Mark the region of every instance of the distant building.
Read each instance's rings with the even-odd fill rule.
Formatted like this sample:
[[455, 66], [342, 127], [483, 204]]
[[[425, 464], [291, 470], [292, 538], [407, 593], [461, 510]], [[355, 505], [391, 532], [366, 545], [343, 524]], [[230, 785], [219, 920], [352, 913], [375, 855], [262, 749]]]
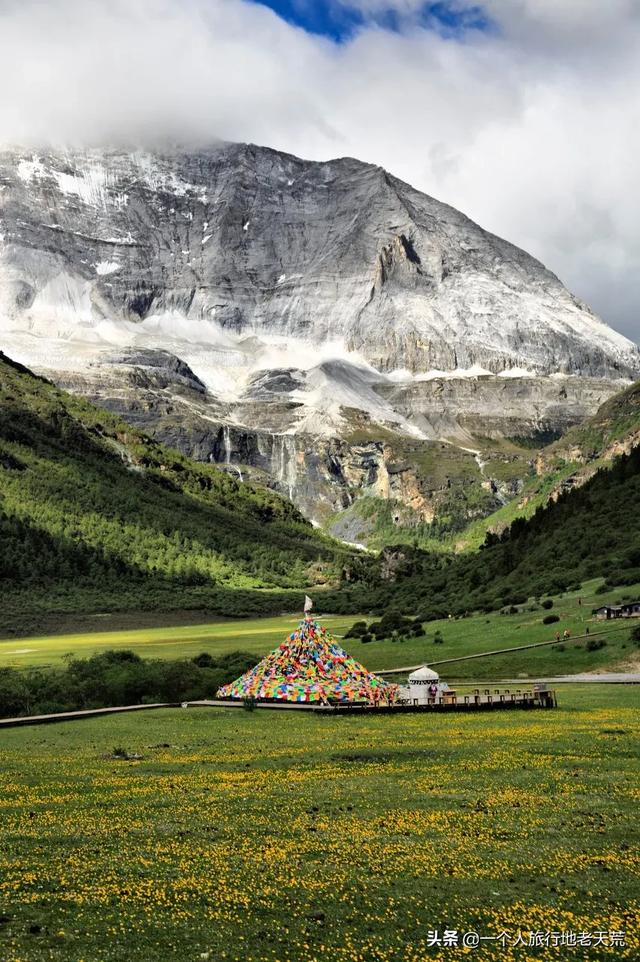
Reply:
[[593, 613], [598, 620], [606, 620], [621, 617], [621, 606], [604, 605], [598, 608], [594, 609]]
[[640, 617], [640, 601], [616, 605], [604, 605], [598, 608], [594, 609], [593, 613], [598, 620], [608, 620], [618, 618]]

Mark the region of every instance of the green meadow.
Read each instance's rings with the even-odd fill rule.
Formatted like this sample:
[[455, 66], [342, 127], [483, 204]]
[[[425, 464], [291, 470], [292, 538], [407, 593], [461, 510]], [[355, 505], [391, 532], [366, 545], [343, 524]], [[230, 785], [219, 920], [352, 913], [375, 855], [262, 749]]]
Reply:
[[[633, 960], [639, 958], [640, 860], [637, 813], [640, 769], [638, 692], [629, 686], [564, 687], [557, 710], [484, 714], [332, 717], [287, 712], [199, 709], [157, 711], [2, 732], [0, 744], [0, 958], [5, 962], [348, 962], [421, 962], [465, 957], [502, 962], [566, 959]], [[590, 933], [591, 945], [529, 948], [534, 932]], [[468, 931], [483, 938], [478, 948], [464, 952], [460, 941]], [[454, 947], [440, 944], [445, 929], [457, 933]]]
[[[142, 657], [155, 658], [191, 658], [203, 652], [219, 654], [240, 650], [261, 656], [281, 643], [286, 633], [293, 631], [300, 619], [299, 615], [290, 614], [276, 617], [219, 621], [206, 624], [175, 625], [100, 631], [85, 630], [79, 633], [6, 640], [0, 641], [0, 665], [32, 667], [56, 664], [68, 656], [85, 657], [107, 650], [122, 648], [134, 650]], [[328, 616], [322, 621], [338, 635], [346, 632], [355, 619], [353, 615], [341, 616]]]
[[[585, 583], [580, 592], [568, 592], [553, 598], [553, 607], [547, 611], [534, 602], [518, 606], [516, 614], [491, 613], [425, 623], [426, 636], [418, 638], [375, 641], [365, 644], [355, 638], [344, 641], [346, 649], [369, 668], [379, 670], [436, 662], [494, 650], [551, 641], [557, 631], [570, 630], [573, 638], [557, 647], [552, 646], [443, 665], [440, 673], [446, 678], [460, 679], [516, 677], [520, 675], [559, 674], [603, 669], [638, 662], [640, 650], [629, 638], [629, 623], [598, 623], [591, 616], [592, 608], [602, 603], [604, 597], [610, 601], [640, 593], [640, 586], [624, 587], [604, 596], [595, 593], [602, 580]], [[68, 634], [7, 639], [0, 641], [0, 666], [31, 667], [59, 664], [66, 656], [85, 657], [110, 649], [127, 648], [147, 658], [191, 658], [203, 652], [216, 656], [239, 650], [261, 656], [278, 645], [299, 621], [299, 615], [290, 614], [276, 617], [211, 622], [207, 624], [179, 624], [121, 628], [117, 630], [94, 630], [109, 623], [110, 616], [88, 620], [85, 630]], [[322, 621], [341, 640], [355, 620], [366, 616], [322, 615]], [[596, 650], [587, 650], [587, 641], [601, 638], [606, 641], [606, 645]], [[549, 625], [543, 624], [543, 617], [557, 614], [559, 622]], [[434, 642], [437, 634], [443, 641]], [[587, 627], [591, 634], [584, 638]]]

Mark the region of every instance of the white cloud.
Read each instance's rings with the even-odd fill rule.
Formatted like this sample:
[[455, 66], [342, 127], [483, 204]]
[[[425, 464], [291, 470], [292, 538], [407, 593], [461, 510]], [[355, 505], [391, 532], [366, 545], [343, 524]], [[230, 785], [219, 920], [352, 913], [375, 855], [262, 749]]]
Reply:
[[[531, 250], [612, 323], [637, 339], [640, 334], [640, 196], [636, 184], [640, 138], [640, 5], [634, 0], [487, 0], [483, 5], [497, 27], [488, 33], [470, 32], [459, 42], [419, 27], [413, 17], [417, 0], [395, 0], [406, 21], [399, 35], [369, 25], [340, 47], [284, 23], [265, 7], [239, 0], [25, 0], [0, 0], [0, 139], [6, 142], [148, 143], [165, 139], [202, 142], [218, 137], [263, 143], [319, 160], [347, 153], [382, 165], [422, 189], [457, 206], [486, 227]], [[382, 0], [357, 0], [363, 9], [378, 10]], [[479, 4], [455, 0], [459, 10]]]
[[542, 33], [563, 34], [565, 40], [569, 34], [575, 43], [580, 43], [587, 37], [603, 40], [603, 33], [610, 36], [620, 35], [620, 26], [637, 18], [639, 10], [637, 0], [552, 0], [487, 0], [486, 7], [506, 29], [514, 34], [524, 36], [534, 27]]

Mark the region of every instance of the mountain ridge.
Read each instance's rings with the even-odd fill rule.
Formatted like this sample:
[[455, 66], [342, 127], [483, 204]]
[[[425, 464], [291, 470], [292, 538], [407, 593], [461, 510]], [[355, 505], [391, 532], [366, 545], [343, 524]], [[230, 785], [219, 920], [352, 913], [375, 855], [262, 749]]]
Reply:
[[[420, 192], [379, 168], [352, 158], [313, 163], [254, 145], [224, 144], [203, 153], [165, 155], [110, 153], [0, 153], [0, 172], [3, 245], [0, 257], [9, 276], [3, 278], [4, 312], [17, 322], [52, 324], [38, 312], [56, 309], [65, 323], [96, 324], [101, 318], [139, 323], [167, 312], [218, 325], [224, 330], [300, 338], [319, 344], [337, 339], [382, 372], [399, 368], [415, 373], [481, 366], [494, 373], [525, 362], [541, 373], [559, 372], [622, 376], [640, 371], [639, 354], [627, 339], [617, 335], [563, 287], [556, 276], [532, 256], [482, 228], [454, 208]], [[546, 338], [526, 328], [534, 315]], [[597, 333], [611, 356], [593, 341]], [[121, 261], [105, 259], [112, 248]]]
[[[219, 144], [206, 151], [157, 153], [112, 151], [0, 152], [0, 336], [7, 351], [64, 387], [87, 396], [191, 456], [224, 464], [233, 474], [258, 477], [292, 499], [318, 524], [362, 496], [396, 497], [413, 509], [418, 503], [420, 524], [442, 511], [442, 497], [420, 473], [420, 464], [453, 442], [459, 462], [475, 457], [471, 518], [480, 503], [485, 514], [516, 493], [524, 477], [509, 468], [510, 457], [525, 461], [526, 447], [536, 437], [556, 437], [591, 413], [640, 370], [639, 350], [593, 315], [539, 260], [480, 227], [454, 208], [411, 187], [381, 168], [350, 158], [310, 162], [257, 145]], [[387, 442], [404, 452], [422, 444], [405, 478], [394, 469], [399, 459]], [[507, 441], [522, 438], [526, 446], [502, 458]]]

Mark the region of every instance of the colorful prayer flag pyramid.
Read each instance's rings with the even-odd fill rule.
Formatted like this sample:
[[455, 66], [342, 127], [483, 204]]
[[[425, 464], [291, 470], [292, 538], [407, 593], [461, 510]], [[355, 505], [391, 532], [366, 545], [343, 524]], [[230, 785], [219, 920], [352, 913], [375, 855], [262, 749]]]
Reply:
[[398, 687], [369, 672], [343, 649], [319, 622], [307, 616], [279, 647], [266, 656], [254, 667], [233, 682], [220, 688], [217, 693], [219, 698], [269, 700], [296, 702], [357, 702], [392, 703], [396, 697]]

